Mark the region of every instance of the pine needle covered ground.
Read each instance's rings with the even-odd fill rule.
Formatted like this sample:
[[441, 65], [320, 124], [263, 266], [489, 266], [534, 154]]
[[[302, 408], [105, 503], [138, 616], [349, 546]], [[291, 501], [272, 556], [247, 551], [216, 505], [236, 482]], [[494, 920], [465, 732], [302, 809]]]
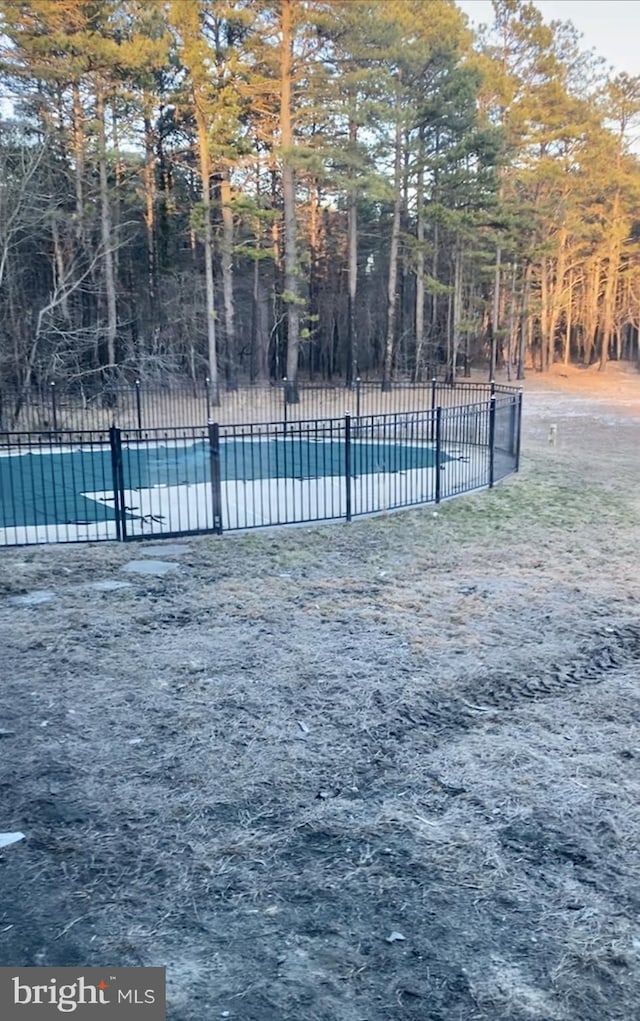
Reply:
[[[630, 1021], [640, 1001], [639, 613], [640, 479], [640, 377], [571, 372], [527, 384], [523, 474], [498, 488], [441, 506], [343, 525], [190, 540], [175, 572], [162, 578], [126, 576], [120, 567], [142, 554], [135, 544], [5, 550], [0, 555], [3, 698], [0, 725], [0, 830], [24, 830], [27, 840], [1, 851], [0, 964], [167, 964], [170, 1021], [395, 1021], [402, 1018], [450, 1021]], [[45, 589], [55, 597], [34, 607], [15, 602], [17, 594]], [[87, 594], [86, 581], [127, 580], [130, 587]], [[547, 443], [551, 424], [557, 424], [557, 444]]]

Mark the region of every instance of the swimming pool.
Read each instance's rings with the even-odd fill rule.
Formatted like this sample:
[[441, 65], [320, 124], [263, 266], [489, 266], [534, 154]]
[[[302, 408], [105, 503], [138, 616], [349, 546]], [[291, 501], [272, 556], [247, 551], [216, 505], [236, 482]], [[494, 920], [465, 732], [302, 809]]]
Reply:
[[[291, 519], [315, 520], [328, 516], [342, 516], [346, 451], [345, 437], [315, 440], [305, 436], [259, 438], [241, 436], [220, 442], [219, 470], [226, 527], [240, 527]], [[115, 534], [114, 467], [110, 445], [93, 443], [87, 446], [47, 446], [0, 454], [0, 531], [32, 536], [34, 531], [54, 532], [59, 541], [69, 538], [110, 538]], [[210, 446], [207, 438], [161, 442], [135, 441], [122, 446], [122, 486], [129, 534], [147, 531], [155, 524], [171, 532], [208, 530], [212, 527]], [[398, 443], [380, 439], [373, 441], [353, 441], [350, 445], [350, 475], [354, 487], [372, 491], [374, 477], [421, 474], [435, 467], [436, 451], [427, 443]], [[453, 460], [442, 451], [441, 464]]]
[[421, 412], [309, 421], [153, 429], [32, 433], [0, 433], [0, 545], [156, 537], [340, 519], [434, 502], [486, 486], [518, 469], [521, 402], [516, 394], [476, 404]]

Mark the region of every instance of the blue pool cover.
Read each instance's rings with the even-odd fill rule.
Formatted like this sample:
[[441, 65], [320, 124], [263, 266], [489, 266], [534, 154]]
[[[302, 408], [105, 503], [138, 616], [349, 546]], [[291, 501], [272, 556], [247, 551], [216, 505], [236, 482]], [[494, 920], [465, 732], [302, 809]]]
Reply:
[[[108, 445], [96, 445], [90, 448], [39, 450], [12, 456], [0, 456], [0, 527], [46, 524], [82, 524], [114, 519], [113, 509], [81, 494], [113, 492], [111, 451]], [[268, 440], [244, 439], [224, 440], [220, 448], [220, 471], [222, 481], [250, 481], [264, 479], [307, 479], [345, 475], [345, 449], [343, 441], [317, 442], [307, 439], [280, 437]], [[185, 486], [210, 481], [209, 443], [203, 440], [178, 445], [135, 443], [123, 447], [124, 489], [145, 489], [160, 485]], [[374, 473], [394, 473], [434, 466], [435, 451], [427, 446], [381, 442], [353, 442], [351, 446], [351, 473], [355, 476]], [[451, 459], [442, 454], [442, 461]]]

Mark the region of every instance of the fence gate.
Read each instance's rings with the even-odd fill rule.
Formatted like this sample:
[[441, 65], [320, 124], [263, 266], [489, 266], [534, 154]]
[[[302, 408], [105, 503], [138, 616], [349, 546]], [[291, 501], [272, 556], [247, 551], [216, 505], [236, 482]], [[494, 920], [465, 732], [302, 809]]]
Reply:
[[219, 534], [222, 529], [222, 508], [219, 435], [217, 425], [210, 423], [206, 426], [157, 430], [123, 430], [113, 427], [110, 432], [118, 538], [127, 541], [139, 539], [174, 537], [214, 532]]

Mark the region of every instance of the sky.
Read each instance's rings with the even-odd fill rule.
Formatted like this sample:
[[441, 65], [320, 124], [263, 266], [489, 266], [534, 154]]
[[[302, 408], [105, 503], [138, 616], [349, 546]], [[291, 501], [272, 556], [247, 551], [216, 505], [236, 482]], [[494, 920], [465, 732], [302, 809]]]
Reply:
[[[617, 72], [624, 71], [632, 75], [640, 75], [640, 0], [533, 0], [547, 22], [552, 20], [571, 21], [583, 36], [583, 49], [595, 49]], [[457, 0], [459, 6], [469, 17], [473, 23], [491, 23], [493, 19], [491, 0]]]

